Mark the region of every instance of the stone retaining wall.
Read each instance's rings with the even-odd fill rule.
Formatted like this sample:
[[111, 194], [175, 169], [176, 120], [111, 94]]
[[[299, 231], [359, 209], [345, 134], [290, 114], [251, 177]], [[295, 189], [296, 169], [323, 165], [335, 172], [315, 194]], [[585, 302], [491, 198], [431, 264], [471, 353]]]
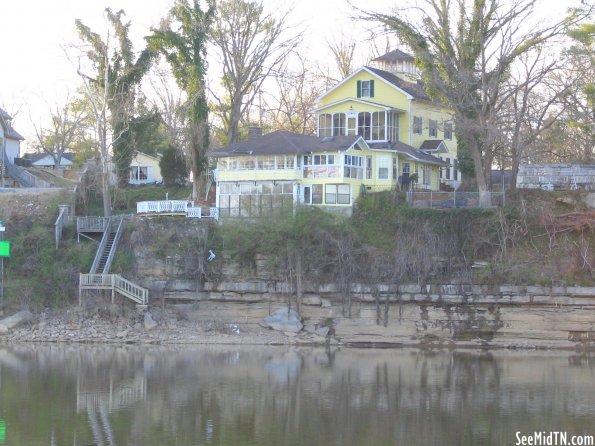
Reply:
[[[351, 299], [341, 297], [335, 284], [315, 285], [310, 284], [305, 286], [305, 293], [299, 310], [307, 333], [320, 333], [320, 328], [328, 327], [329, 339], [348, 345], [430, 345], [446, 347], [463, 346], [469, 347], [552, 348], [595, 349], [595, 287], [490, 286], [453, 284], [420, 286], [415, 284], [376, 286], [377, 291], [364, 284], [353, 284]], [[192, 293], [196, 308], [192, 317], [199, 319], [217, 318], [226, 322], [247, 326], [255, 326], [277, 309], [297, 305], [294, 295], [286, 283], [264, 282], [206, 282], [204, 291]]]
[[[457, 284], [431, 284], [427, 285], [409, 284], [400, 285], [381, 284], [374, 286], [354, 282], [351, 286], [353, 300], [364, 302], [384, 301], [388, 298], [390, 302], [401, 303], [411, 302], [443, 304], [484, 304], [517, 305], [535, 304], [559, 306], [595, 306], [595, 287], [558, 287], [502, 285], [498, 286]], [[204, 284], [204, 291], [197, 294], [198, 299], [253, 302], [271, 298], [276, 299], [294, 291], [286, 282], [245, 281], [247, 282], [224, 282], [218, 283], [208, 282]], [[319, 304], [324, 299], [340, 299], [339, 286], [333, 283], [318, 285], [305, 283], [304, 288], [304, 301]], [[194, 283], [190, 282], [185, 284], [180, 283], [171, 285], [187, 292]]]

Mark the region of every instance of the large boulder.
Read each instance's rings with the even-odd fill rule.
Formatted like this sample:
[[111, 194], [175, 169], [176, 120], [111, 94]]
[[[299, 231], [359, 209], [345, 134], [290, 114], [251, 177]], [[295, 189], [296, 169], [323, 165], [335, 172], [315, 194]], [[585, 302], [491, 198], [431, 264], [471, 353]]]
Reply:
[[144, 314], [144, 326], [145, 330], [149, 331], [152, 330], [157, 327], [157, 323], [152, 317], [151, 313], [148, 312]]
[[303, 325], [298, 314], [294, 311], [287, 308], [283, 308], [274, 312], [271, 316], [265, 317], [263, 321], [265, 325], [274, 330], [283, 332], [296, 333], [301, 332]]
[[11, 329], [21, 324], [32, 320], [34, 316], [31, 312], [27, 310], [23, 310], [16, 313], [9, 317], [5, 318], [0, 321], [0, 333], [6, 333]]

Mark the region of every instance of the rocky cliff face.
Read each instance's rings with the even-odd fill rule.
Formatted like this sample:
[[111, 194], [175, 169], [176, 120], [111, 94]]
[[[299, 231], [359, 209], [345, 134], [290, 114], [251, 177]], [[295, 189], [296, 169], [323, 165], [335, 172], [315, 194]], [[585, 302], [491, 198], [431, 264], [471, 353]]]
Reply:
[[301, 300], [297, 300], [294, 283], [288, 281], [269, 258], [257, 256], [252, 264], [244, 267], [218, 252], [214, 261], [207, 260], [210, 251], [208, 224], [194, 220], [176, 220], [176, 226], [164, 218], [136, 220], [126, 242], [136, 261], [135, 272], [137, 279], [151, 290], [151, 300], [191, 301], [195, 303], [193, 318], [217, 318], [228, 323], [254, 327], [275, 311], [288, 306], [298, 311], [303, 320], [305, 331], [350, 345], [417, 344], [472, 346], [595, 348], [595, 287], [498, 286], [478, 285], [456, 282], [441, 284], [344, 284], [303, 281]]

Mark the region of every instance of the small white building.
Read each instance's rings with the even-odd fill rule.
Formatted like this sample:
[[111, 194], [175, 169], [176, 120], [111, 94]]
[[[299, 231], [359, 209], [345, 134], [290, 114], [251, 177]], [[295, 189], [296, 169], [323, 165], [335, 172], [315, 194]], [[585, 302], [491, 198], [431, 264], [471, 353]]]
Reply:
[[32, 167], [36, 167], [48, 169], [54, 169], [61, 168], [67, 170], [72, 169], [75, 154], [72, 152], [66, 152], [61, 155], [60, 163], [58, 167], [51, 155], [46, 153], [28, 154], [25, 155], [25, 159], [30, 159]]
[[20, 142], [25, 139], [12, 127], [11, 121], [12, 119], [5, 110], [0, 108], [0, 150], [3, 150], [6, 154], [10, 163], [14, 163], [15, 158], [20, 158]]
[[136, 151], [130, 165], [129, 184], [138, 185], [160, 183], [163, 181], [159, 164], [161, 158], [161, 154], [149, 155], [139, 151]]

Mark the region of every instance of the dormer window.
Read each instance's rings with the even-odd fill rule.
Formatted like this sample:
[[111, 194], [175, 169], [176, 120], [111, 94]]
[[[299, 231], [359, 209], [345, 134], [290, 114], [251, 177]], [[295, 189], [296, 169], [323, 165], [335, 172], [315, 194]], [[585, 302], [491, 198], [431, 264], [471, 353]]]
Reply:
[[370, 98], [374, 97], [374, 80], [357, 80], [357, 98]]

